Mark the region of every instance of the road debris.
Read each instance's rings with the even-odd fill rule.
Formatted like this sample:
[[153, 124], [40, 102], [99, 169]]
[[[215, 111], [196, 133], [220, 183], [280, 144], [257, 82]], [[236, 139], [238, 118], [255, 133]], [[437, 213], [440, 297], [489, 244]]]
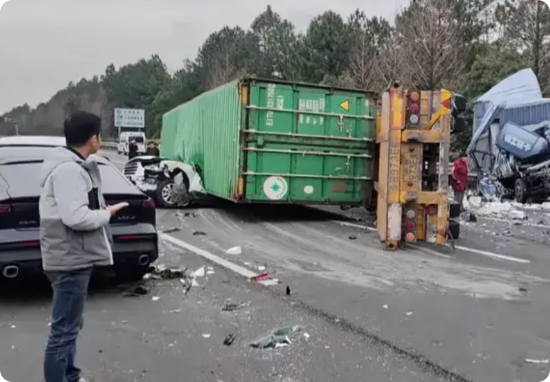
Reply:
[[156, 301], [160, 300], [160, 297], [156, 296], [153, 296], [152, 299], [152, 301]]
[[215, 274], [215, 272], [213, 268], [214, 267], [207, 267], [206, 275], [207, 273], [207, 275], [211, 275]]
[[266, 267], [264, 266], [259, 266], [256, 268], [260, 271], [265, 271], [266, 269]]
[[249, 306], [251, 304], [249, 303], [238, 303], [240, 304], [232, 303], [226, 303], [222, 308], [221, 310], [224, 311], [230, 312], [238, 310]]
[[356, 240], [357, 238], [358, 237], [354, 235], [350, 235], [348, 238], [350, 239], [348, 240]]
[[167, 234], [181, 231], [181, 228], [175, 227], [171, 227], [173, 228], [168, 228], [162, 231], [163, 233]]
[[538, 364], [548, 364], [550, 361], [549, 359], [543, 359], [539, 360], [535, 359], [527, 359], [525, 360], [527, 363]]
[[234, 334], [229, 334], [224, 340], [223, 344], [226, 346], [231, 346], [233, 343], [236, 337], [236, 335]]
[[128, 291], [126, 291], [123, 296], [126, 297], [136, 297], [145, 295], [149, 292], [148, 291], [144, 286], [140, 285], [137, 286], [132, 289], [134, 290]]
[[202, 334], [202, 337], [207, 339], [211, 337], [211, 334], [205, 333], [206, 334]]
[[276, 348], [284, 346], [287, 346], [291, 344], [291, 337], [302, 329], [298, 326], [293, 326], [291, 327], [284, 327], [276, 329], [258, 338], [251, 343], [250, 342], [250, 346], [259, 349]]
[[160, 264], [159, 266], [153, 267], [150, 273], [154, 276], [158, 277], [152, 277], [157, 279], [159, 278], [168, 280], [173, 279], [181, 279], [185, 274], [188, 268], [169, 268], [164, 265]]
[[201, 231], [194, 231], [193, 234], [195, 236], [206, 236], [207, 234], [205, 232]]
[[242, 247], [238, 246], [237, 247], [233, 247], [228, 249], [226, 252], [226, 254], [231, 255], [241, 255], [242, 253]]
[[269, 279], [269, 274], [266, 272], [263, 273], [258, 275], [251, 278], [251, 281], [259, 282], [260, 281], [264, 281]]
[[206, 273], [205, 271], [205, 267], [202, 267], [198, 269], [193, 273], [193, 277], [196, 278], [204, 277]]
[[265, 280], [262, 280], [257, 282], [265, 286], [272, 286], [279, 285], [281, 282], [277, 279], [269, 279]]
[[290, 296], [292, 292], [291, 291], [290, 287], [288, 286], [286, 286], [286, 295], [289, 296]]

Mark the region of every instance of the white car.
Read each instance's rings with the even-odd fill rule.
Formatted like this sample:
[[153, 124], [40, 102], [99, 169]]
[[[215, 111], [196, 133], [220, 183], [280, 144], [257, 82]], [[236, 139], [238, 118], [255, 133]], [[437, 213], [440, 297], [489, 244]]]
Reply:
[[179, 207], [185, 208], [189, 206], [192, 200], [200, 195], [205, 193], [199, 173], [194, 166], [182, 162], [169, 160], [153, 156], [139, 156], [129, 161], [125, 164], [123, 174], [143, 192], [153, 198], [159, 206], [166, 208]]

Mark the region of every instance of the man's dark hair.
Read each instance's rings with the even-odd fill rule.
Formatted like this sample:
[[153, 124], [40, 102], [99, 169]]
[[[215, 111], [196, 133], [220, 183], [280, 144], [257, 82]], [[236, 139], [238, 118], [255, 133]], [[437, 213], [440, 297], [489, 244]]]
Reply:
[[97, 115], [83, 111], [79, 111], [71, 114], [64, 122], [64, 133], [67, 145], [71, 147], [80, 147], [86, 144], [86, 142], [94, 136], [99, 136], [101, 132], [101, 119]]

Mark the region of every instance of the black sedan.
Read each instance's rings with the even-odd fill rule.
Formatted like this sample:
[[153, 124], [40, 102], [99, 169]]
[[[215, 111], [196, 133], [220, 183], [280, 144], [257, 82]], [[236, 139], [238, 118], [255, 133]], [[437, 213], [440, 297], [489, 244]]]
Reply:
[[[64, 139], [57, 137], [0, 137], [0, 278], [15, 279], [26, 273], [41, 271], [41, 258], [39, 236], [39, 215], [38, 202], [40, 193], [39, 182], [39, 174], [44, 160], [52, 156], [55, 148], [64, 145]], [[140, 191], [106, 159], [97, 155], [92, 159], [98, 161], [102, 179], [103, 191], [107, 204], [112, 205], [121, 202], [127, 202], [131, 205], [112, 218], [110, 223], [114, 241], [113, 253], [114, 259], [114, 269], [118, 277], [125, 280], [136, 280], [142, 278], [149, 268], [150, 264], [158, 259], [158, 240], [156, 226], [156, 213], [154, 201]]]

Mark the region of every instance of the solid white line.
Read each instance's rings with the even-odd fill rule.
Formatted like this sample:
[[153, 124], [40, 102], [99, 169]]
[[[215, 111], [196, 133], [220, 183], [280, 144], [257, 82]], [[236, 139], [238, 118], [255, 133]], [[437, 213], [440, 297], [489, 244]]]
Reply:
[[500, 255], [495, 253], [490, 252], [471, 248], [460, 246], [455, 245], [455, 248], [461, 250], [486, 256], [498, 259], [510, 261], [520, 263], [527, 264], [531, 262], [530, 260], [519, 258], [504, 255]]
[[249, 279], [258, 276], [258, 274], [238, 265], [228, 261], [205, 250], [201, 249], [181, 240], [177, 239], [172, 236], [167, 234], [159, 233], [159, 238], [167, 241], [181, 248], [185, 249], [213, 262], [225, 268]]
[[448, 259], [452, 259], [453, 257], [438, 252], [434, 250], [428, 248], [424, 248], [413, 244], [407, 243], [407, 246], [411, 247], [417, 250], [424, 252], [440, 257]]
[[[500, 255], [495, 253], [490, 252], [462, 246], [455, 245], [455, 248], [460, 250], [477, 254], [493, 258], [526, 264], [531, 263], [531, 261], [526, 259], [518, 258], [504, 255]], [[374, 227], [370, 227], [362, 225], [352, 223], [333, 220], [332, 222], [345, 226], [356, 228], [365, 229], [373, 231], [377, 231]], [[440, 254], [439, 255], [445, 256], [447, 255]], [[424, 249], [423, 247], [418, 249]]]
[[[546, 225], [536, 224], [532, 224], [528, 222], [519, 220], [517, 221], [523, 224], [517, 227], [534, 227], [539, 228], [550, 229], [550, 226]], [[483, 216], [479, 216], [480, 219], [502, 222], [510, 224], [514, 224], [512, 223], [516, 221], [507, 220], [499, 218], [489, 217]]]

